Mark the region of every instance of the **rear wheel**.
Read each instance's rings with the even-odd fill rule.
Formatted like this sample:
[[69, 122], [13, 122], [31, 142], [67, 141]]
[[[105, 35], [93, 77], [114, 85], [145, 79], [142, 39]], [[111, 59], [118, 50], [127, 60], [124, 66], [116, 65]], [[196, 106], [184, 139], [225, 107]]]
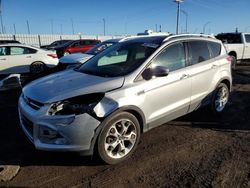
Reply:
[[104, 124], [99, 136], [97, 145], [98, 153], [101, 159], [105, 162], [109, 164], [115, 164], [120, 162], [124, 160], [130, 156], [132, 154], [136, 147], [138, 143], [140, 136], [140, 128], [139, 123], [137, 119], [134, 115], [131, 114], [126, 112], [121, 112], [108, 119]]
[[37, 62], [33, 62], [30, 66], [30, 73], [33, 74], [37, 74], [45, 71], [47, 67], [46, 66], [43, 62], [39, 61], [35, 61]]
[[229, 99], [229, 89], [227, 85], [223, 83], [220, 83], [217, 87], [215, 91], [214, 92], [212, 99], [211, 108], [213, 113], [215, 114], [219, 114], [223, 112], [227, 103]]

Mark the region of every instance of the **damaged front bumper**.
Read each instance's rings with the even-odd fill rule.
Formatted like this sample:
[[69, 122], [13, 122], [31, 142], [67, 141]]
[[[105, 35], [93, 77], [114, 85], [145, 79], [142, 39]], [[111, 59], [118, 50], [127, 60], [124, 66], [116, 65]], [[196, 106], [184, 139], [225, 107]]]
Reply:
[[87, 155], [91, 155], [92, 153], [94, 142], [94, 138], [96, 138], [96, 132], [101, 122], [96, 119], [90, 115], [86, 113], [78, 115], [56, 115], [52, 116], [47, 114], [48, 109], [50, 105], [42, 105], [40, 109], [35, 109], [21, 96], [19, 100], [19, 113], [20, 123], [23, 130], [27, 137], [32, 141], [36, 148], [40, 150], [55, 151], [75, 151], [80, 152]]

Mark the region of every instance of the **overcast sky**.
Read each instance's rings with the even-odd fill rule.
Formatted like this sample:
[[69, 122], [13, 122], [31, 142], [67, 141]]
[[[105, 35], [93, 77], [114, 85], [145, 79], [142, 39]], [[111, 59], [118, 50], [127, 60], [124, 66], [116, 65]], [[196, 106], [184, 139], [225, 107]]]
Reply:
[[[27, 20], [32, 34], [66, 34], [79, 33], [91, 35], [103, 34], [104, 23], [103, 19], [105, 19], [106, 27], [106, 34], [134, 34], [145, 31], [146, 29], [159, 30], [161, 24], [162, 31], [166, 31], [175, 33], [176, 29], [176, 10], [177, 5], [171, 0], [2, 0], [2, 13], [3, 23], [6, 33], [14, 34], [14, 24], [17, 33], [28, 33], [27, 24]], [[201, 33], [205, 29], [205, 33], [233, 32], [237, 26], [239, 31], [246, 31], [250, 32], [250, 0], [185, 0], [181, 5], [181, 9], [188, 14], [188, 33]], [[186, 24], [186, 16], [182, 11], [180, 17], [180, 31], [185, 32]]]

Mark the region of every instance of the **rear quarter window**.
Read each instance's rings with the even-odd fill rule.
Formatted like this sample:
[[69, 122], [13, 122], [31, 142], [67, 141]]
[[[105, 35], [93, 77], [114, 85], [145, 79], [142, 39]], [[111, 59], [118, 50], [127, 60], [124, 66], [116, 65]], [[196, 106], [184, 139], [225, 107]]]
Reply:
[[221, 44], [220, 43], [212, 42], [208, 42], [208, 45], [210, 49], [211, 53], [211, 57], [213, 58], [219, 56], [221, 52]]
[[192, 41], [188, 42], [189, 61], [189, 64], [192, 65], [205, 61], [210, 59], [210, 55], [207, 43], [206, 41]]
[[246, 42], [249, 43], [250, 43], [250, 34], [246, 34], [245, 37]]

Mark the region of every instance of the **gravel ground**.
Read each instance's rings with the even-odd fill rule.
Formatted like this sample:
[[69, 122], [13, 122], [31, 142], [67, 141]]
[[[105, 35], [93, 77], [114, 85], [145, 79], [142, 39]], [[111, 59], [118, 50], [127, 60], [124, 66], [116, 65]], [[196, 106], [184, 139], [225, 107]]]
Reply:
[[[0, 93], [0, 166], [4, 165], [21, 166], [18, 173], [11, 181], [0, 182], [0, 187], [223, 187], [227, 188], [242, 187], [250, 187], [250, 73], [250, 66], [243, 66], [237, 68], [233, 76], [234, 78], [233, 91], [231, 95], [230, 101], [225, 112], [219, 117], [212, 116], [205, 110], [200, 110], [186, 116], [167, 123], [142, 135], [140, 143], [131, 158], [117, 165], [104, 165], [99, 162], [88, 157], [81, 157], [75, 154], [69, 153], [57, 153], [37, 151], [24, 135], [19, 126], [17, 111], [18, 90]], [[4, 169], [0, 167], [0, 172]]]

